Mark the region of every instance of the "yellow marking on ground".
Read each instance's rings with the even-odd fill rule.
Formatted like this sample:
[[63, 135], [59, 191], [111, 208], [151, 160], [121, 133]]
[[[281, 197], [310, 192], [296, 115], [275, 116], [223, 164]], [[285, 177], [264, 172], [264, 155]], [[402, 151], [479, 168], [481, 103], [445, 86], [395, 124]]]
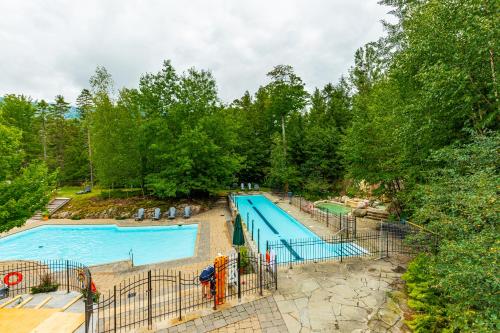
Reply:
[[22, 295], [19, 295], [10, 300], [0, 305], [0, 308], [3, 308], [12, 303], [18, 299], [22, 297]]
[[59, 309], [37, 309], [37, 310], [26, 308], [17, 309], [11, 308], [0, 309], [0, 332], [30, 333], [35, 328], [55, 313], [59, 311]]
[[63, 312], [66, 310], [80, 299], [84, 296], [81, 294], [79, 295], [69, 302], [63, 307], [62, 307], [60, 311]]
[[33, 329], [30, 333], [65, 333], [74, 332], [84, 323], [85, 319], [84, 314], [78, 313], [72, 313], [56, 312]]
[[44, 299], [44, 300], [34, 307], [34, 309], [39, 309], [41, 308], [51, 300], [52, 298], [53, 297], [49, 296], [48, 297]]
[[33, 297], [29, 297], [27, 298], [16, 306], [14, 307], [17, 309], [21, 308], [28, 303], [33, 299]]

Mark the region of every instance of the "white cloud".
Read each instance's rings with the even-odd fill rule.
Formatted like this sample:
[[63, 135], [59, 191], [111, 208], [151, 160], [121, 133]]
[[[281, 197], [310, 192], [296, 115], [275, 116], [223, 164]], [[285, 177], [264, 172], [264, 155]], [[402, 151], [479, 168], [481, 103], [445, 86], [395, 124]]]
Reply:
[[220, 97], [227, 102], [239, 97], [247, 90], [253, 92], [262, 84], [266, 84], [266, 73], [276, 64], [291, 64], [306, 83], [309, 89], [335, 81], [351, 67], [354, 52], [358, 47], [381, 36], [383, 32], [380, 20], [387, 17], [388, 8], [378, 5], [376, 0], [259, 0], [245, 1], [241, 0], [141, 1], [124, 0], [106, 1], [99, 0], [71, 1], [1, 0], [0, 8], [0, 95], [8, 93], [23, 93], [37, 99], [44, 98], [51, 101], [56, 94], [62, 94], [73, 103], [80, 90], [88, 85], [88, 79], [97, 65], [104, 65], [112, 73], [117, 87], [136, 87], [141, 73], [158, 71], [164, 59], [171, 59], [175, 68], [181, 71], [193, 66], [211, 70], [217, 79]]

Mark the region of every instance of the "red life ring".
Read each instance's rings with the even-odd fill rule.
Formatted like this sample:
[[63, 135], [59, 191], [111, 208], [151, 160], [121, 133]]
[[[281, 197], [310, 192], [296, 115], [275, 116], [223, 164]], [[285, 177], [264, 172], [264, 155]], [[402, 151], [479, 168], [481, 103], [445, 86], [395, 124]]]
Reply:
[[[19, 272], [11, 272], [6, 275], [3, 280], [5, 285], [9, 286], [13, 286], [19, 284], [23, 279], [23, 275]], [[12, 277], [15, 276], [16, 278], [16, 280], [12, 282], [10, 280], [11, 276]]]

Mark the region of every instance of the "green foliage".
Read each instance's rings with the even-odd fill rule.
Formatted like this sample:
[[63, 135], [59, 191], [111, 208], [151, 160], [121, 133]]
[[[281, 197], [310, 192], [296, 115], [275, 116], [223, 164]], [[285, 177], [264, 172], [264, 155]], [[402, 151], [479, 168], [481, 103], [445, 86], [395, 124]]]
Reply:
[[31, 287], [31, 294], [44, 293], [53, 292], [58, 290], [59, 284], [56, 282], [54, 282], [50, 274], [45, 274], [40, 277], [40, 284], [37, 286]]
[[27, 218], [31, 217], [35, 211], [42, 208], [48, 203], [55, 178], [55, 175], [50, 173], [47, 168], [43, 163], [36, 163], [23, 168], [19, 171], [19, 175], [7, 181], [0, 181], [0, 232], [8, 230], [16, 226], [20, 226], [24, 224]]
[[497, 186], [499, 177], [498, 172], [498, 156], [493, 152], [498, 152], [500, 145], [500, 137], [497, 133], [486, 136], [477, 136], [470, 144], [447, 147], [433, 153], [428, 161], [434, 167], [426, 172], [424, 182], [416, 187], [411, 196], [414, 207], [413, 219], [441, 237], [438, 253], [428, 258], [415, 260], [406, 274], [411, 299], [410, 304], [420, 314], [410, 323], [417, 332], [438, 331], [463, 331], [488, 332], [498, 330], [500, 323], [498, 316], [500, 284], [498, 278], [500, 273], [498, 262], [499, 245], [498, 235], [500, 231]]

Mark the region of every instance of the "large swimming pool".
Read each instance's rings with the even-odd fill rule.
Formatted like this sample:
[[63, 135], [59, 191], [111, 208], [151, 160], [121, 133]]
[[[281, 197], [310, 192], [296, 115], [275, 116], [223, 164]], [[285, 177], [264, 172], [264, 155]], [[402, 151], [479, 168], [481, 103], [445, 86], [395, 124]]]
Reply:
[[[277, 253], [278, 258], [278, 262], [290, 261], [298, 261], [336, 257], [341, 255], [342, 250], [342, 256], [358, 255], [366, 252], [366, 250], [354, 243], [331, 243], [323, 242], [320, 237], [299, 222], [263, 195], [245, 195], [243, 196], [235, 196], [234, 201], [244, 221], [248, 221], [250, 231], [254, 222], [254, 238], [257, 242], [257, 230], [260, 229], [260, 242], [259, 249], [263, 254], [266, 250], [266, 243], [277, 242], [281, 244], [279, 253]], [[313, 249], [300, 245], [301, 239], [310, 243], [311, 241], [316, 243]]]
[[69, 259], [81, 262], [86, 265], [96, 265], [129, 259], [132, 252], [135, 265], [142, 265], [194, 256], [198, 228], [197, 224], [178, 226], [124, 227], [119, 227], [115, 225], [46, 225], [38, 227], [9, 236], [0, 239], [0, 260], [11, 260], [15, 259], [32, 260], [57, 259]]

